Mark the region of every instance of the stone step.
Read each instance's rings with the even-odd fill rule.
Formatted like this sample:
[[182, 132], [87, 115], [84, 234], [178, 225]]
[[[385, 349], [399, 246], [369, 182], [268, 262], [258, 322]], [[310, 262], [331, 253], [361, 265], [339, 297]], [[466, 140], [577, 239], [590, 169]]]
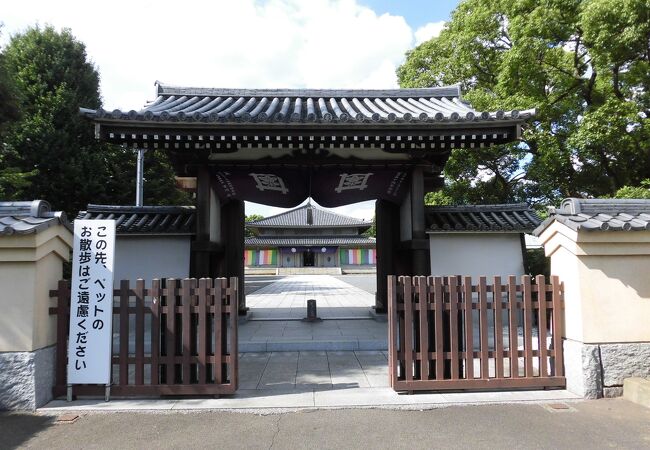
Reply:
[[624, 379], [623, 392], [623, 397], [629, 401], [650, 408], [650, 379], [635, 377], [633, 378], [628, 378]]
[[302, 267], [300, 268], [277, 268], [277, 275], [341, 275], [342, 273], [340, 267]]

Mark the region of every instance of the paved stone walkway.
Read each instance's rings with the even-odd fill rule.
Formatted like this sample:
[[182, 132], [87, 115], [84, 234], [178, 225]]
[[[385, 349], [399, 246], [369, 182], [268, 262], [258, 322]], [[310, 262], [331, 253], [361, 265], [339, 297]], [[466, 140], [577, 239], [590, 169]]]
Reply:
[[379, 351], [359, 351], [355, 352], [345, 351], [338, 352], [334, 351], [326, 352], [303, 351], [297, 352], [245, 353], [241, 355], [239, 363], [240, 383], [241, 389], [313, 389], [317, 390], [383, 387], [388, 387], [387, 353]]
[[375, 296], [330, 275], [298, 275], [283, 278], [262, 288], [247, 296], [246, 302], [251, 311], [253, 319], [303, 319], [306, 315], [307, 300], [312, 299], [317, 300], [318, 315], [322, 318], [368, 318], [370, 309], [375, 303]]
[[[267, 285], [247, 296], [247, 304], [250, 308], [250, 319], [239, 326], [239, 351], [244, 352], [268, 352], [366, 350], [387, 350], [387, 323], [374, 321], [370, 316], [371, 308], [375, 303], [374, 295], [334, 277], [326, 275], [301, 275], [286, 277]], [[318, 316], [324, 320], [316, 322], [305, 322], [301, 320], [306, 316], [306, 307], [308, 299], [316, 299]]]

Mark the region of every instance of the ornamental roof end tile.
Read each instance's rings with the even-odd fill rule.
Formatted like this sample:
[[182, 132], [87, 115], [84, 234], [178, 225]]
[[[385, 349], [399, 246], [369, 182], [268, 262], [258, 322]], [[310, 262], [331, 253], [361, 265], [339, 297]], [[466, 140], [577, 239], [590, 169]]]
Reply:
[[539, 237], [552, 223], [556, 221], [575, 231], [645, 231], [650, 230], [650, 199], [590, 199], [568, 198], [562, 201], [559, 208], [549, 208], [550, 217], [534, 230], [533, 234]]
[[38, 233], [53, 226], [62, 225], [71, 232], [72, 228], [64, 212], [60, 212], [51, 211], [51, 206], [47, 201], [41, 200], [35, 200], [33, 201], [0, 202], [0, 235], [12, 235], [16, 234], [20, 235]]

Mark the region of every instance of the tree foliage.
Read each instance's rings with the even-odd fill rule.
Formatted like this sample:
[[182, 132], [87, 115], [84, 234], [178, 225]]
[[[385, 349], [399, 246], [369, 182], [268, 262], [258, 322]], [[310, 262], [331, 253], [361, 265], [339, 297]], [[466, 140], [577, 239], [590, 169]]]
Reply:
[[433, 202], [451, 198], [456, 203], [524, 201], [535, 203], [555, 203], [562, 197], [611, 195], [625, 185], [637, 185], [650, 174], [650, 0], [464, 0], [456, 9], [440, 36], [422, 44], [408, 53], [406, 61], [397, 71], [401, 87], [426, 87], [459, 83], [468, 101], [479, 110], [537, 109], [536, 115], [524, 131], [522, 142], [485, 149], [459, 149], [454, 151], [445, 167], [446, 183], [442, 197], [429, 199]]
[[[101, 106], [98, 71], [88, 59], [84, 44], [75, 39], [69, 30], [58, 31], [49, 26], [44, 28], [34, 27], [12, 37], [2, 53], [3, 62], [18, 102], [19, 117], [13, 117], [1, 132], [0, 161], [4, 168], [0, 175], [0, 194], [5, 198], [28, 200], [35, 199], [47, 199], [55, 207], [73, 215], [90, 203], [133, 203], [136, 156], [133, 151], [101, 143], [95, 139], [93, 125], [79, 115], [79, 107], [96, 109]], [[174, 188], [173, 172], [164, 154], [153, 152], [144, 175], [149, 182], [145, 186], [145, 199], [154, 204], [165, 203], [187, 202], [188, 198]]]
[[623, 199], [650, 199], [650, 179], [646, 179], [641, 182], [639, 186], [625, 186], [621, 188], [614, 194], [614, 198]]
[[[251, 214], [245, 216], [245, 223], [248, 224], [248, 223], [257, 221], [266, 218], [262, 215], [258, 214]], [[256, 236], [252, 229], [247, 226], [245, 226], [245, 237], [252, 237]]]

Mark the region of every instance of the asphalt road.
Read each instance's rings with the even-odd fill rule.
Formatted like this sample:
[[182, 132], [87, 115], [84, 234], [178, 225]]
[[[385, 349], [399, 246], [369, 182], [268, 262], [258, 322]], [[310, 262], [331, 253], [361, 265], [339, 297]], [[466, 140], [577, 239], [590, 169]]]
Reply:
[[552, 411], [538, 404], [523, 404], [468, 406], [456, 406], [425, 411], [366, 409], [309, 411], [266, 415], [223, 412], [155, 413], [108, 413], [83, 415], [73, 424], [55, 424], [55, 417], [21, 414], [0, 414], [0, 449], [25, 448], [60, 449], [190, 448], [265, 449], [385, 449], [480, 448], [587, 449], [591, 450], [605, 448], [638, 449], [650, 448], [650, 410], [621, 399], [604, 399], [569, 404], [569, 410]]

